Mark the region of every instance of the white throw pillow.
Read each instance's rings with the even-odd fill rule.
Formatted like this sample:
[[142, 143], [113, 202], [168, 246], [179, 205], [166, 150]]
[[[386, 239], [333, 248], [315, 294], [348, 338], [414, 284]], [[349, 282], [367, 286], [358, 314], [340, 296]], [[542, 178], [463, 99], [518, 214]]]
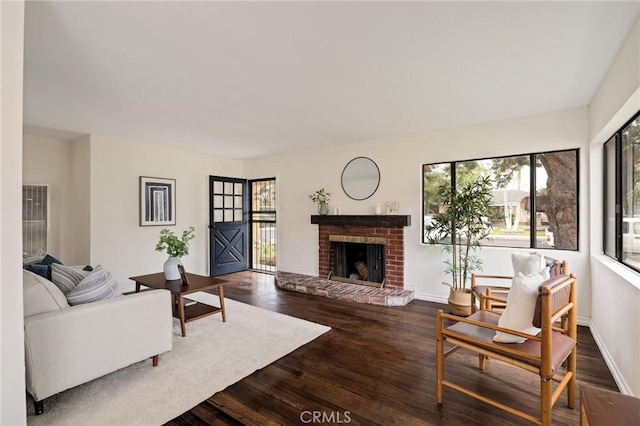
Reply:
[[[514, 277], [514, 283], [509, 292], [507, 299], [507, 305], [498, 322], [499, 327], [515, 330], [533, 335], [537, 335], [541, 330], [533, 326], [532, 323], [538, 291], [539, 285], [549, 278], [549, 271], [546, 267], [542, 272], [534, 275], [525, 275], [520, 272]], [[497, 332], [492, 341], [503, 343], [523, 343], [526, 339], [522, 337], [502, 332]]]
[[68, 303], [73, 306], [74, 305], [89, 303], [98, 301], [111, 299], [119, 295], [118, 284], [112, 274], [101, 267], [98, 267], [85, 278], [72, 290], [66, 295]]
[[511, 257], [512, 259], [513, 271], [514, 269], [513, 275], [514, 279], [520, 272], [524, 275], [534, 275], [540, 273], [546, 266], [546, 262], [543, 255], [538, 253], [525, 254], [523, 253], [514, 252]]

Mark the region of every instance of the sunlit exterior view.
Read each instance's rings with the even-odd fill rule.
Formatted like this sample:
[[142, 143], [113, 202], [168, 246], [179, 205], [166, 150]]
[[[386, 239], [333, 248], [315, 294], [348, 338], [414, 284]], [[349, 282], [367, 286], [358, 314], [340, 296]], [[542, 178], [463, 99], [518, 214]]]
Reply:
[[[438, 196], [438, 188], [444, 185], [450, 187], [460, 185], [475, 179], [479, 176], [490, 176], [493, 187], [493, 211], [495, 219], [491, 220], [493, 229], [490, 235], [481, 241], [482, 245], [495, 246], [541, 248], [550, 248], [568, 250], [578, 250], [578, 216], [577, 212], [578, 194], [577, 174], [578, 166], [578, 150], [568, 150], [486, 159], [429, 164], [423, 166], [423, 230], [429, 224], [432, 216], [443, 208]], [[423, 243], [428, 236], [423, 235]]]
[[628, 123], [605, 144], [605, 169], [604, 184], [605, 194], [604, 253], [635, 269], [640, 271], [640, 116], [637, 115]]
[[22, 223], [23, 227], [22, 234], [23, 252], [30, 253], [46, 253], [48, 248], [48, 217], [49, 213], [48, 204], [48, 185], [23, 185], [22, 190]]
[[257, 270], [268, 272], [275, 272], [276, 268], [277, 242], [276, 215], [276, 194], [275, 179], [259, 180], [251, 181], [251, 212], [252, 234], [252, 245], [251, 268]]

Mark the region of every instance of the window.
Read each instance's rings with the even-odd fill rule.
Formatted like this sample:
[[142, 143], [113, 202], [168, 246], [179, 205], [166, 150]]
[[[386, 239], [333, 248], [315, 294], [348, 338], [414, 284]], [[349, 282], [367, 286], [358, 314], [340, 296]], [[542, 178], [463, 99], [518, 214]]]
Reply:
[[[437, 194], [437, 189], [442, 185], [453, 187], [481, 176], [489, 176], [493, 182], [493, 211], [500, 219], [494, 222], [492, 233], [480, 243], [486, 246], [496, 246], [534, 248], [551, 248], [569, 250], [578, 250], [578, 149], [549, 152], [423, 165], [423, 230], [429, 224], [433, 214], [443, 208]], [[423, 243], [427, 236], [423, 234]]]
[[638, 113], [604, 144], [604, 201], [603, 250], [605, 254], [636, 270], [640, 271], [640, 113]]
[[48, 185], [23, 185], [22, 190], [22, 231], [23, 251], [26, 253], [46, 253], [48, 248]]

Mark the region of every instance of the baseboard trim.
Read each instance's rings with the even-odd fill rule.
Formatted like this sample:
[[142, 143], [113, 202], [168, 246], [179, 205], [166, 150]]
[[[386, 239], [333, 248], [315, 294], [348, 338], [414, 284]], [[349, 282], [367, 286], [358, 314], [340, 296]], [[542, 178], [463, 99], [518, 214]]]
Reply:
[[426, 293], [415, 292], [414, 295], [414, 299], [432, 302], [443, 304], [448, 304], [448, 298], [445, 296], [439, 296]]
[[596, 344], [602, 355], [604, 360], [612, 375], [621, 393], [627, 395], [634, 395], [617, 366], [613, 358], [607, 349], [594, 324], [590, 320], [589, 328]]
[[583, 317], [579, 316], [577, 318], [577, 325], [582, 326], [590, 327], [591, 323], [591, 319], [587, 317]]

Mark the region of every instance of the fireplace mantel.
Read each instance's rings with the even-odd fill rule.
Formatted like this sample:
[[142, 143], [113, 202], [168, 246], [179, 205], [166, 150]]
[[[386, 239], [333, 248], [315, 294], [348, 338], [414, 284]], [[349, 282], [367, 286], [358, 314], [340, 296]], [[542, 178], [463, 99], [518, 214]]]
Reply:
[[345, 226], [356, 226], [360, 227], [364, 226], [379, 227], [402, 227], [411, 225], [411, 215], [311, 215], [311, 224]]

